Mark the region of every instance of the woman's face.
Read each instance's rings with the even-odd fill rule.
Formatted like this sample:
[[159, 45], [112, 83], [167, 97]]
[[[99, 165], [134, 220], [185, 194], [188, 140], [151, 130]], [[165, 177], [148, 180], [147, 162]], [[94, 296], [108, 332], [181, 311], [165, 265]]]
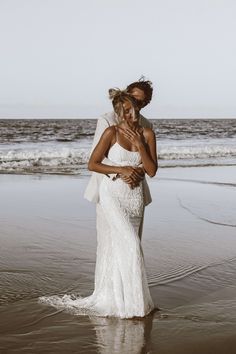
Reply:
[[126, 100], [123, 104], [123, 109], [124, 115], [123, 117], [127, 123], [131, 124], [135, 122], [137, 122], [138, 118], [137, 111], [135, 114], [134, 109], [134, 108], [130, 101]]

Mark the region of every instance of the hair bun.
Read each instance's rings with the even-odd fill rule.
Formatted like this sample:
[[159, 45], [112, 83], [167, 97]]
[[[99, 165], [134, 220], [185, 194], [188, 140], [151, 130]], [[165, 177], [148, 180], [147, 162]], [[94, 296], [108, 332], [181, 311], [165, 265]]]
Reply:
[[113, 100], [114, 98], [119, 96], [125, 93], [127, 93], [127, 92], [126, 88], [125, 90], [121, 90], [118, 88], [110, 88], [108, 91], [109, 94], [109, 98]]

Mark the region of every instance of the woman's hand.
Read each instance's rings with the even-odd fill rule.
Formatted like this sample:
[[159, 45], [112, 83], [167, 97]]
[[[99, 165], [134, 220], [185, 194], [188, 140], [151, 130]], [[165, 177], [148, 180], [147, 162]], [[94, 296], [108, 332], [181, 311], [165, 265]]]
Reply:
[[144, 135], [136, 130], [135, 131], [129, 128], [125, 128], [127, 129], [121, 129], [121, 132], [123, 136], [127, 139], [138, 149], [142, 146], [146, 145], [145, 144]]
[[136, 167], [128, 166], [124, 166], [120, 167], [120, 172], [119, 174], [125, 179], [130, 182], [137, 182], [135, 181], [140, 180], [140, 172]]
[[140, 183], [144, 178], [145, 174], [142, 168], [140, 167], [135, 167], [135, 169], [138, 173], [138, 175], [133, 175], [133, 178], [128, 177], [122, 174], [120, 174], [120, 178], [126, 183], [129, 184], [132, 189], [138, 186]]

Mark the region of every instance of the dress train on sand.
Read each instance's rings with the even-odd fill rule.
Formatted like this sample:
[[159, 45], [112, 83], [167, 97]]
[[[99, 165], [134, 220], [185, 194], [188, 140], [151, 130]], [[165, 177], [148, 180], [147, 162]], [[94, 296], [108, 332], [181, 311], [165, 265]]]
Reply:
[[[95, 285], [94, 292], [89, 297], [77, 297], [69, 295], [65, 295], [61, 297], [57, 296], [41, 297], [40, 301], [51, 305], [57, 308], [64, 308], [75, 314], [85, 314], [99, 316], [111, 316], [123, 318], [142, 317], [148, 314], [154, 309], [154, 305], [150, 295], [145, 268], [144, 257], [140, 238], [138, 232], [143, 213], [144, 203], [142, 182], [138, 187], [132, 189], [118, 177], [115, 181], [105, 175], [100, 186], [99, 194], [100, 198], [99, 204], [100, 212], [100, 217], [104, 217], [104, 229], [101, 221], [99, 223], [103, 230], [99, 230], [100, 237], [97, 246], [97, 256], [95, 274]], [[116, 142], [109, 151], [108, 158], [116, 164], [123, 166], [138, 166], [141, 161], [139, 152], [129, 151], [124, 148]]]

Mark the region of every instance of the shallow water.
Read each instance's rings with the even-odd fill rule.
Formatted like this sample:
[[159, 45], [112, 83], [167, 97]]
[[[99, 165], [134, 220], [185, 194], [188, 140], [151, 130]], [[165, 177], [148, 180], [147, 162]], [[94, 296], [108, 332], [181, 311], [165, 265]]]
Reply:
[[[194, 342], [206, 349], [223, 342], [235, 333], [236, 305], [235, 273], [236, 269], [235, 202], [236, 188], [224, 184], [228, 181], [232, 182], [232, 170], [226, 167], [224, 171], [217, 169], [212, 174], [212, 169], [196, 169], [195, 174], [184, 169], [168, 169], [168, 177], [165, 169], [159, 171], [157, 178], [149, 180], [154, 202], [146, 208], [144, 232], [142, 241], [151, 294], [155, 302], [162, 310], [140, 321], [134, 320], [104, 319], [85, 316], [75, 316], [65, 311], [56, 311], [52, 308], [38, 303], [39, 296], [46, 295], [78, 294], [87, 297], [93, 290], [96, 246], [95, 215], [94, 207], [82, 198], [83, 190], [88, 180], [74, 177], [0, 175], [0, 223], [1, 227], [0, 274], [0, 337], [1, 349], [11, 352], [38, 353], [66, 353], [69, 347], [71, 353], [170, 353], [177, 353], [187, 348], [187, 353], [196, 353]], [[208, 181], [200, 184], [199, 180]], [[226, 176], [230, 173], [231, 179]]]

